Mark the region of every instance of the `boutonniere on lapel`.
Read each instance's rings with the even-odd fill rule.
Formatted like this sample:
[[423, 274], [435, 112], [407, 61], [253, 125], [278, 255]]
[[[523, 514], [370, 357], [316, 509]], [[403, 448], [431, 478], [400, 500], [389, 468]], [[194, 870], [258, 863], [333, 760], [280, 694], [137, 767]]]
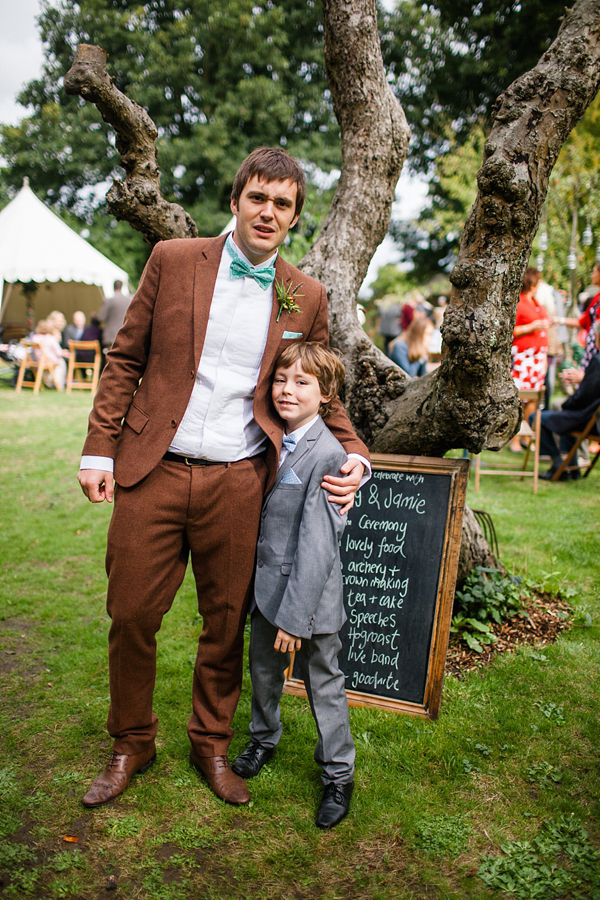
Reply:
[[279, 280], [275, 278], [274, 282], [277, 299], [279, 303], [279, 310], [277, 315], [276, 322], [279, 322], [282, 312], [286, 311], [291, 313], [296, 312], [303, 312], [297, 304], [296, 300], [304, 295], [298, 292], [303, 285], [303, 282], [293, 287], [291, 277], [286, 285], [283, 279]]

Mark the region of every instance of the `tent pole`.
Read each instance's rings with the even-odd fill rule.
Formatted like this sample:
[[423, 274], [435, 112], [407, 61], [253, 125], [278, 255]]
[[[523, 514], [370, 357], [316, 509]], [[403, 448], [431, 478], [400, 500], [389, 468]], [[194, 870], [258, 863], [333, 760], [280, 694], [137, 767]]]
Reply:
[[[13, 283], [9, 283], [6, 298], [3, 299], [0, 308], [0, 322], [2, 322], [3, 316], [12, 292], [13, 287]], [[5, 283], [4, 279], [0, 279], [0, 299], [2, 299], [3, 292]]]

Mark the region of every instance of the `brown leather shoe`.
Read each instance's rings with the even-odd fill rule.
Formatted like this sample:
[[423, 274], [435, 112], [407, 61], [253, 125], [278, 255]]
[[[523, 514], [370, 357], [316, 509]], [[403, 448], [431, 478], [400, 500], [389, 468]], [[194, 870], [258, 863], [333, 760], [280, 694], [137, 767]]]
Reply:
[[219, 798], [233, 805], [247, 805], [250, 800], [250, 795], [244, 780], [233, 773], [227, 756], [207, 757], [199, 757], [192, 748], [190, 752], [190, 762], [206, 779], [210, 788]]
[[83, 805], [90, 808], [96, 807], [108, 802], [122, 793], [128, 786], [134, 774], [145, 771], [156, 761], [156, 752], [154, 746], [152, 748], [141, 753], [130, 755], [122, 754], [112, 751], [111, 756], [106, 766], [95, 780], [82, 800]]

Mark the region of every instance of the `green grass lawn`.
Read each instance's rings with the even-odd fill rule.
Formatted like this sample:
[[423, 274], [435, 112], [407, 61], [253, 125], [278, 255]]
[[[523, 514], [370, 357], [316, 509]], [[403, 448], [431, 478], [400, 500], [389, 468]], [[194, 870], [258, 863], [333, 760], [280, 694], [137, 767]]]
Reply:
[[[251, 784], [252, 805], [239, 809], [218, 802], [189, 766], [186, 727], [190, 706], [192, 668], [199, 625], [189, 574], [160, 633], [155, 708], [160, 720], [157, 763], [115, 802], [97, 810], [84, 810], [80, 797], [104, 763], [111, 744], [104, 727], [108, 698], [106, 652], [104, 541], [111, 508], [85, 502], [75, 478], [90, 402], [89, 395], [20, 394], [0, 389], [0, 676], [0, 835], [0, 897], [5, 898], [142, 898], [146, 900], [193, 900], [237, 898], [482, 898], [503, 897], [578, 900], [600, 899], [600, 783], [598, 710], [600, 554], [599, 535], [600, 467], [582, 482], [541, 485], [535, 498], [530, 480], [486, 476], [477, 495], [469, 487], [469, 505], [489, 511], [497, 528], [502, 560], [511, 570], [574, 596], [575, 624], [556, 644], [540, 649], [523, 648], [462, 679], [446, 678], [439, 721], [434, 723], [376, 710], [353, 709], [349, 715], [357, 747], [356, 789], [349, 817], [330, 834], [312, 824], [321, 789], [313, 754], [314, 725], [305, 699], [283, 697], [284, 736], [273, 760]], [[231, 755], [245, 745], [250, 714], [250, 681], [246, 673]], [[485, 454], [483, 462], [497, 462], [497, 454]]]

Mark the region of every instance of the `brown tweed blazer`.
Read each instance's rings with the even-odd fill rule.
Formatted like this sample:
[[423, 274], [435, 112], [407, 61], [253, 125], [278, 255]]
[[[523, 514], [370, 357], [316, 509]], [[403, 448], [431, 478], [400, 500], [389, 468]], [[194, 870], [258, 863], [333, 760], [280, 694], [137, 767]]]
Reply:
[[[203, 346], [215, 282], [226, 236], [206, 239], [180, 239], [161, 242], [156, 245], [143, 273], [139, 288], [130, 304], [125, 321], [108, 355], [89, 420], [89, 430], [82, 453], [113, 458], [115, 462], [115, 480], [120, 486], [132, 487], [153, 470], [169, 447], [189, 402]], [[254, 399], [254, 417], [269, 439], [266, 459], [269, 469], [268, 488], [276, 475], [283, 428], [270, 400], [271, 378], [275, 360], [290, 340], [282, 338], [285, 331], [302, 332], [300, 339], [328, 343], [327, 299], [324, 287], [277, 256], [276, 277], [297, 286], [302, 281], [301, 312], [284, 312], [276, 323], [279, 305], [273, 288], [273, 304], [267, 340]], [[337, 401], [326, 423], [346, 450], [368, 457], [368, 449], [356, 436], [341, 403]]]

